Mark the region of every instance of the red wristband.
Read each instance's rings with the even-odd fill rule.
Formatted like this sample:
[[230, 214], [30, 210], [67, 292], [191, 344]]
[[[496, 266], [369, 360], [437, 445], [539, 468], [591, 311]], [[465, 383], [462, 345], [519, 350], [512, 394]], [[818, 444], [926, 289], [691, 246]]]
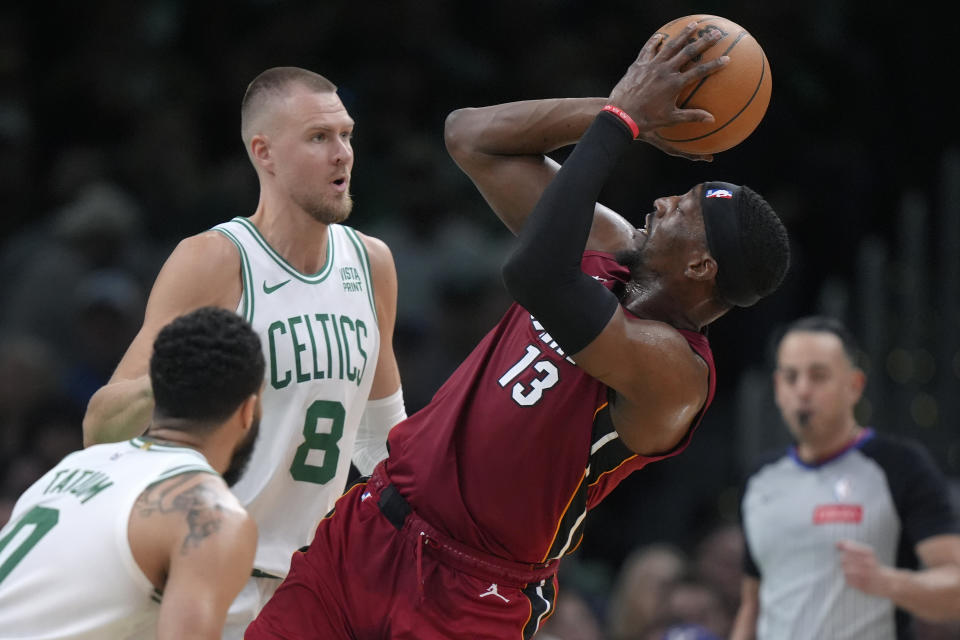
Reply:
[[601, 111], [607, 111], [615, 115], [628, 126], [632, 134], [633, 139], [637, 139], [640, 134], [639, 128], [635, 121], [623, 110], [613, 105], [608, 104], [603, 107]]

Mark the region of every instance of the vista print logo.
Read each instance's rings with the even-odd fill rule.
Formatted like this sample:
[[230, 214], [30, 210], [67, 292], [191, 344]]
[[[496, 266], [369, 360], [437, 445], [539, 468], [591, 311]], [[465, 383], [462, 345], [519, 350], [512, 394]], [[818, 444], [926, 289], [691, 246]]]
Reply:
[[361, 276], [359, 270], [351, 266], [340, 267], [339, 272], [344, 291], [351, 292], [362, 292], [363, 289]]

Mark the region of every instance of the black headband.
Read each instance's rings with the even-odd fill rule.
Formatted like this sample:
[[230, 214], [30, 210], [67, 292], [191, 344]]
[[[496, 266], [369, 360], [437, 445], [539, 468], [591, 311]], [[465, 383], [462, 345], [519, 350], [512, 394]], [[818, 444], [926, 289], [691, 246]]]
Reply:
[[708, 247], [718, 266], [716, 281], [719, 294], [727, 302], [739, 307], [749, 307], [756, 303], [761, 297], [754, 288], [749, 269], [745, 262], [741, 244], [741, 234], [738, 211], [742, 194], [741, 187], [725, 182], [705, 182], [703, 186], [701, 201], [702, 214]]

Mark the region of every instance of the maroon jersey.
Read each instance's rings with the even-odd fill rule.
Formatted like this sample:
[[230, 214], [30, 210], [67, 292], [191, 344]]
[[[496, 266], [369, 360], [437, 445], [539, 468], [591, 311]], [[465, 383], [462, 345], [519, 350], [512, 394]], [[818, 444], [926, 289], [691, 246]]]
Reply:
[[[608, 406], [609, 387], [580, 370], [536, 320], [519, 305], [514, 304], [439, 390], [426, 407], [392, 429], [389, 436], [388, 476], [421, 517], [470, 547], [515, 561], [537, 563], [560, 557], [578, 545], [587, 511], [597, 505], [624, 477], [651, 462], [683, 452], [715, 392], [715, 371], [712, 353], [704, 334], [680, 330], [693, 349], [709, 367], [708, 399], [680, 444], [668, 454], [649, 457], [635, 454], [624, 445], [613, 427]], [[628, 278], [628, 270], [606, 253], [587, 251], [583, 255], [582, 270], [610, 287]]]

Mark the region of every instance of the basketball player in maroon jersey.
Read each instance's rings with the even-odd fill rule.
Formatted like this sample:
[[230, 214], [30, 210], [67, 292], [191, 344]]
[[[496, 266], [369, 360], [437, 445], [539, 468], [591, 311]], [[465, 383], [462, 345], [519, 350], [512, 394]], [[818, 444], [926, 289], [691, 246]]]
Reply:
[[[368, 478], [352, 487], [318, 528], [311, 546], [294, 555], [289, 576], [247, 631], [246, 640], [274, 638], [531, 638], [555, 605], [558, 559], [578, 545], [586, 514], [627, 475], [649, 463], [682, 452], [712, 397], [715, 384], [713, 361], [703, 328], [735, 306], [749, 306], [778, 287], [790, 260], [785, 230], [770, 206], [750, 189], [726, 183], [701, 183], [682, 195], [660, 198], [640, 230], [596, 201], [600, 189], [631, 141], [663, 125], [712, 118], [705, 111], [677, 109], [676, 97], [682, 88], [723, 66], [725, 58], [685, 68], [715, 41], [711, 34], [695, 39], [692, 27], [664, 44], [654, 35], [607, 100], [545, 100], [455, 111], [447, 120], [448, 150], [520, 242], [502, 272], [515, 303], [422, 410], [394, 428], [389, 438], [390, 457]], [[580, 141], [560, 170], [544, 153]]]

